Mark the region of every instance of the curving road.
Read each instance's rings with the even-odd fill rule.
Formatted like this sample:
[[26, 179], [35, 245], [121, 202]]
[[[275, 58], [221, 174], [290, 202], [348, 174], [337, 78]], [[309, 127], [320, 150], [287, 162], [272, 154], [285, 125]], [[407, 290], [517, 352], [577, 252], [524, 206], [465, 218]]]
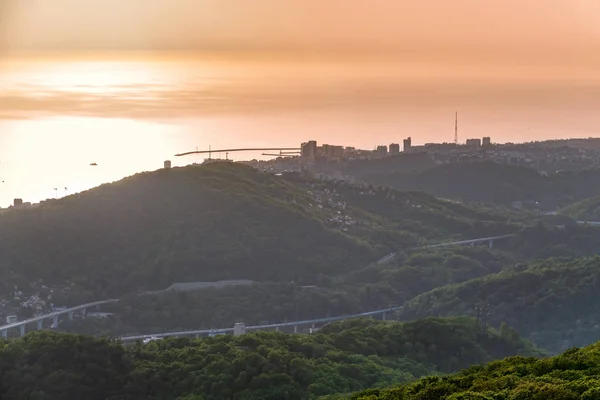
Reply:
[[[494, 240], [500, 240], [508, 238], [515, 236], [515, 234], [506, 234], [497, 236], [480, 238], [458, 241], [435, 244], [418, 247], [411, 248], [407, 249], [408, 251], [415, 250], [421, 250], [425, 249], [445, 247], [452, 246], [471, 245], [481, 243], [489, 243], [491, 248]], [[383, 264], [391, 261], [397, 259], [399, 253], [390, 253], [377, 261], [377, 264]]]
[[72, 313], [80, 310], [84, 310], [88, 308], [105, 304], [114, 303], [119, 301], [119, 299], [108, 299], [110, 300], [105, 300], [88, 303], [72, 307], [66, 309], [35, 317], [9, 324], [0, 326], [0, 331], [2, 332], [2, 336], [6, 337], [6, 331], [11, 328], [22, 327], [30, 323], [36, 322], [40, 322], [46, 319], [51, 319], [56, 320], [60, 316], [66, 314], [72, 315]]

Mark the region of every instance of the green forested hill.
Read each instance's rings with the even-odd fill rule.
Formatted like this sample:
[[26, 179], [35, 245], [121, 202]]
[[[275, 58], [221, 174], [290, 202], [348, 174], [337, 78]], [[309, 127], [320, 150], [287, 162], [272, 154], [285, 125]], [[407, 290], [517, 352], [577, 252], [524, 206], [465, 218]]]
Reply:
[[571, 217], [577, 220], [588, 221], [600, 221], [600, 197], [593, 197], [575, 203], [565, 208], [560, 212]]
[[[551, 225], [547, 227], [540, 223], [537, 225], [524, 228], [516, 235], [507, 241], [502, 243], [512, 254], [518, 255], [524, 259], [540, 260], [555, 257], [567, 257], [572, 258], [600, 254], [600, 246], [597, 245], [600, 241], [600, 230], [598, 227], [576, 224], [572, 221], [560, 221], [563, 224], [568, 223], [563, 227], [552, 226], [559, 221], [552, 221], [544, 225]], [[555, 216], [550, 218], [554, 220]]]
[[505, 321], [540, 346], [556, 353], [573, 346], [583, 346], [600, 340], [600, 300], [597, 295], [600, 288], [600, 256], [567, 261], [558, 259], [552, 259], [530, 265], [523, 265], [492, 275], [475, 279], [459, 284], [439, 288], [424, 294], [407, 303], [404, 312], [404, 318], [411, 319], [431, 315], [441, 316], [450, 315], [474, 315], [475, 307], [483, 301], [490, 305], [489, 322], [497, 326]]
[[[87, 319], [61, 323], [61, 330], [77, 333], [124, 335], [195, 329], [230, 327], [236, 322], [255, 325], [350, 314], [409, 303], [405, 317], [435, 315], [437, 311], [450, 315], [475, 315], [474, 300], [464, 304], [464, 308], [427, 308], [413, 310], [413, 298], [437, 288], [452, 290], [462, 283], [471, 297], [482, 299], [485, 293], [480, 296], [473, 291], [488, 275], [492, 280], [506, 275], [493, 275], [503, 271], [510, 273], [521, 272], [540, 265], [558, 270], [564, 265], [566, 271], [577, 267], [577, 261], [595, 260], [589, 257], [599, 253], [600, 229], [582, 226], [568, 226], [562, 229], [539, 226], [522, 229], [515, 237], [497, 243], [493, 250], [485, 246], [426, 249], [400, 253], [397, 260], [383, 264], [374, 263], [336, 276], [321, 276], [314, 282], [316, 286], [307, 288], [292, 282], [264, 282], [244, 287], [199, 290], [184, 293], [167, 292], [151, 296], [126, 296], [118, 303], [105, 309], [116, 314], [102, 320]], [[506, 297], [498, 299], [491, 318], [497, 326], [504, 321], [510, 322], [539, 344], [557, 352], [572, 344], [586, 345], [600, 338], [584, 317], [575, 328], [577, 318], [569, 319], [588, 308], [580, 308], [571, 314], [568, 307], [578, 307], [578, 303], [566, 303], [558, 315], [568, 314], [565, 322], [549, 320], [549, 326], [529, 327], [520, 324], [521, 315], [524, 322], [537, 321], [528, 312], [530, 304], [525, 305], [518, 302], [519, 280], [508, 280], [503, 288]], [[560, 280], [553, 283], [555, 292], [566, 291], [575, 295], [586, 289], [586, 285], [571, 285], [570, 281]], [[538, 304], [537, 294], [532, 291], [532, 301]], [[445, 305], [455, 305], [444, 296]], [[550, 318], [553, 316], [540, 312], [540, 316]], [[486, 289], [492, 296], [495, 291]]]
[[440, 286], [460, 282], [494, 273], [515, 264], [514, 258], [504, 252], [483, 247], [457, 247], [453, 248], [422, 251], [403, 256], [395, 263], [380, 265], [374, 264], [334, 278], [319, 278], [317, 287], [305, 288], [293, 283], [284, 282], [258, 283], [250, 286], [199, 290], [187, 292], [167, 292], [150, 296], [126, 296], [118, 303], [105, 309], [117, 313], [104, 320], [88, 319], [62, 322], [61, 329], [70, 332], [96, 334], [103, 333], [117, 335], [160, 332], [193, 329], [230, 327], [236, 322], [244, 322], [248, 325], [263, 324], [350, 314], [386, 308], [391, 304], [400, 305], [418, 295]]
[[487, 366], [472, 367], [454, 375], [442, 377], [427, 377], [408, 385], [390, 389], [377, 389], [369, 390], [347, 397], [353, 400], [422, 400], [426, 399], [447, 400], [508, 400], [516, 399], [539, 400], [595, 400], [600, 398], [600, 342], [581, 349], [574, 348], [556, 357], [541, 359], [518, 357], [510, 357], [504, 360], [491, 363]]
[[144, 290], [162, 289], [174, 282], [243, 279], [262, 281], [293, 281], [312, 285], [319, 276], [335, 276], [364, 266], [395, 248], [466, 234], [504, 232], [510, 229], [500, 216], [479, 212], [425, 195], [386, 191], [365, 192], [358, 188], [346, 189], [343, 196], [305, 181], [297, 182], [259, 172], [249, 167], [230, 163], [217, 163], [140, 174], [28, 210], [17, 210], [0, 214], [0, 274], [5, 291], [41, 279], [46, 284], [70, 285], [71, 289], [95, 299]]
[[35, 399], [145, 400], [206, 399], [312, 399], [325, 395], [355, 391], [407, 382], [424, 375], [449, 372], [512, 355], [539, 356], [544, 354], [526, 342], [490, 333], [481, 334], [474, 320], [454, 319], [429, 319], [407, 323], [356, 320], [330, 326], [313, 335], [295, 335], [262, 332], [236, 336], [221, 336], [199, 339], [171, 339], [152, 342], [146, 345], [138, 344], [125, 348], [109, 340], [47, 332], [34, 332], [21, 339], [0, 341], [0, 398], [8, 400]]
[[0, 215], [0, 259], [4, 268], [2, 275], [18, 274], [28, 279], [39, 278], [52, 283], [69, 281], [96, 294], [96, 298], [145, 289], [163, 289], [173, 282], [210, 281], [226, 279], [285, 280], [312, 281], [317, 274], [332, 274], [362, 266], [378, 256], [373, 247], [346, 234], [327, 228], [317, 215], [308, 211], [306, 193], [283, 181], [243, 166], [213, 164], [208, 166], [171, 169], [136, 175], [35, 209], [10, 212]]
[[600, 169], [593, 169], [576, 172], [562, 172], [544, 176], [533, 169], [489, 162], [479, 163], [459, 163], [439, 166], [416, 173], [385, 172], [371, 175], [365, 179], [373, 184], [389, 186], [402, 190], [417, 190], [443, 197], [459, 199], [472, 202], [480, 202], [506, 205], [517, 201], [537, 203], [537, 207], [554, 210], [585, 198], [600, 195], [600, 187], [596, 184], [600, 178]]

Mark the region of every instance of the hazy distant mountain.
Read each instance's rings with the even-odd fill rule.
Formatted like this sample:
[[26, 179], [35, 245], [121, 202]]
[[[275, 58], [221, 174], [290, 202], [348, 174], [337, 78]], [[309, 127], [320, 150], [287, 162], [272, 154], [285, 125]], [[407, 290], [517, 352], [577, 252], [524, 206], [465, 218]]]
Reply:
[[514, 202], [532, 203], [537, 207], [553, 210], [584, 198], [600, 195], [600, 186], [596, 184], [600, 179], [600, 169], [594, 169], [577, 172], [561, 172], [547, 176], [541, 174], [531, 168], [488, 162], [478, 163], [459, 163], [443, 165], [413, 174], [392, 172], [372, 174], [365, 179], [374, 184], [390, 186], [402, 190], [418, 190], [438, 196], [459, 199], [472, 202], [479, 202], [508, 205]]
[[556, 353], [575, 346], [585, 346], [600, 340], [600, 302], [596, 293], [600, 287], [600, 257], [591, 257], [567, 261], [553, 259], [505, 270], [496, 274], [467, 281], [457, 285], [444, 286], [419, 296], [406, 304], [404, 318], [410, 319], [428, 316], [473, 316], [477, 306], [484, 302], [488, 303], [489, 311], [488, 322], [496, 327], [505, 322], [514, 327], [525, 337], [530, 339], [539, 346]]

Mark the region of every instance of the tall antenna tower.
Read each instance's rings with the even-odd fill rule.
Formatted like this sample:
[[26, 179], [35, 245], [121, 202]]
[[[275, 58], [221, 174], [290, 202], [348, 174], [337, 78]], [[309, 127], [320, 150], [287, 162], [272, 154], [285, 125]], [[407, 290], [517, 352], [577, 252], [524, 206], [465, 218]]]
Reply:
[[456, 146], [458, 142], [458, 114], [456, 110], [455, 115], [455, 125], [454, 142]]

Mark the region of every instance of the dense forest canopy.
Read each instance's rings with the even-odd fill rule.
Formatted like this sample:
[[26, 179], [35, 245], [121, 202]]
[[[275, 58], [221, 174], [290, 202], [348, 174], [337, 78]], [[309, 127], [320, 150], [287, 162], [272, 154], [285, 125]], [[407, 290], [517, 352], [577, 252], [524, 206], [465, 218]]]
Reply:
[[522, 265], [498, 273], [464, 282], [460, 284], [441, 287], [419, 296], [405, 305], [403, 318], [409, 319], [432, 315], [440, 316], [449, 315], [472, 315], [475, 307], [483, 301], [490, 305], [489, 321], [494, 324], [506, 322], [515, 327], [519, 332], [547, 350], [557, 353], [570, 347], [587, 345], [600, 339], [600, 302], [597, 293], [600, 288], [600, 257], [596, 256], [589, 258], [581, 258], [570, 261], [562, 259], [551, 259], [529, 265]]
[[390, 389], [371, 389], [351, 396], [337, 397], [355, 400], [401, 400], [434, 399], [461, 400], [503, 400], [516, 399], [539, 400], [559, 399], [564, 400], [594, 400], [600, 398], [600, 342], [585, 348], [573, 348], [556, 357], [541, 359], [522, 357], [510, 357], [504, 360], [491, 363], [486, 366], [475, 366], [450, 376], [430, 376], [410, 384]]
[[200, 339], [170, 339], [124, 347], [112, 340], [48, 332], [33, 332], [23, 338], [0, 341], [0, 398], [9, 400], [34, 399], [146, 400], [191, 399], [312, 399], [325, 395], [349, 392], [407, 382], [428, 374], [442, 374], [512, 355], [540, 356], [544, 353], [517, 337], [493, 333], [482, 333], [474, 320], [453, 318], [449, 319], [428, 319], [411, 323], [383, 322], [360, 319], [332, 325], [313, 335], [296, 335], [262, 332], [236, 336], [226, 335]]
[[560, 212], [571, 217], [578, 220], [587, 221], [600, 221], [600, 197], [591, 197], [593, 198], [588, 198], [570, 205], [565, 208]]

